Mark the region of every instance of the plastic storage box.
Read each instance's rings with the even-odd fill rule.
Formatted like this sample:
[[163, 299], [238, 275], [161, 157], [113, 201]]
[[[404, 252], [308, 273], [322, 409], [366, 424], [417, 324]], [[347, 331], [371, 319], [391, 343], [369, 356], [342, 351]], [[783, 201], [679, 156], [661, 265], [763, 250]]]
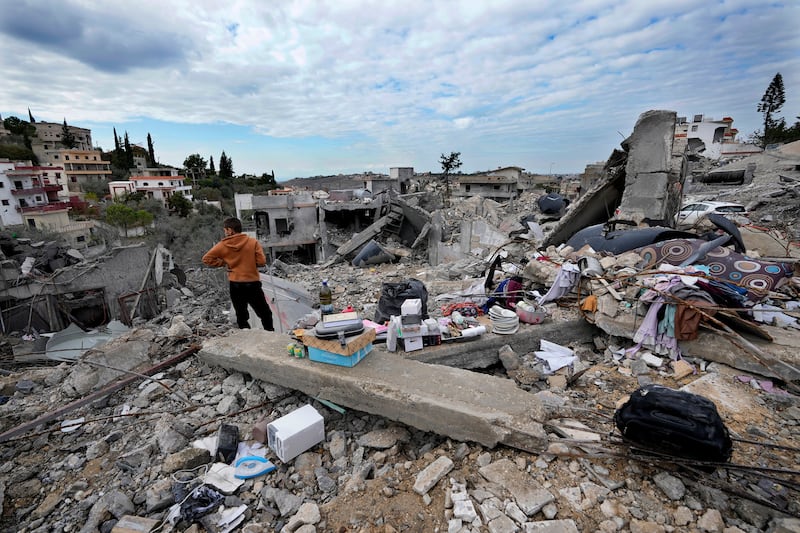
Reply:
[[284, 463], [290, 460], [319, 443], [325, 439], [324, 420], [317, 410], [310, 405], [306, 405], [268, 424], [267, 429], [268, 446], [273, 450], [278, 458]]
[[359, 349], [355, 352], [349, 355], [343, 355], [316, 348], [312, 346], [308, 346], [308, 358], [312, 361], [347, 367], [352, 367], [362, 360], [372, 351], [373, 347], [371, 342]]

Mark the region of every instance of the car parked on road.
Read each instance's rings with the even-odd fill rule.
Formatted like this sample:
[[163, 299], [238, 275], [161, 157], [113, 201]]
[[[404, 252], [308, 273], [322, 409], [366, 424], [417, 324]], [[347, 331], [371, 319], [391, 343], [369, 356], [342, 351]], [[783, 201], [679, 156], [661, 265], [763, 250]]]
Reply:
[[713, 213], [722, 215], [736, 222], [744, 224], [749, 223], [748, 213], [746, 209], [743, 205], [737, 203], [713, 201], [706, 201], [692, 203], [682, 207], [677, 216], [677, 227], [690, 227], [695, 225], [708, 214]]

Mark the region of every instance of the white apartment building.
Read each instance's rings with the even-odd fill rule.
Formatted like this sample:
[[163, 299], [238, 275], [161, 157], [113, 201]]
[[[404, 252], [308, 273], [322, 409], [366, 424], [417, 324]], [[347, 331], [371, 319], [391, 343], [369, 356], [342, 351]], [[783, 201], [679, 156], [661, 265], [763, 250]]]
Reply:
[[158, 200], [167, 208], [167, 200], [174, 194], [180, 194], [190, 201], [194, 200], [191, 186], [184, 184], [185, 177], [178, 175], [178, 169], [159, 168], [146, 170], [157, 170], [164, 173], [168, 172], [168, 175], [146, 176], [147, 175], [132, 176], [130, 180], [122, 181], [113, 181], [109, 183], [109, 191], [113, 199], [118, 199], [129, 193], [143, 192], [147, 198]]
[[68, 215], [70, 204], [59, 200], [58, 194], [62, 188], [45, 177], [47, 173], [53, 173], [61, 169], [54, 167], [43, 167], [33, 166], [30, 161], [22, 162], [12, 162], [7, 159], [0, 159], [0, 217], [3, 226], [12, 226], [25, 225], [32, 228], [58, 230], [71, 224]]
[[717, 159], [735, 155], [746, 155], [762, 152], [761, 148], [751, 144], [740, 143], [736, 139], [738, 131], [733, 125], [733, 118], [728, 117], [718, 120], [700, 114], [693, 116], [690, 123], [686, 117], [678, 117], [675, 132], [675, 139], [686, 139], [690, 151], [711, 159]]

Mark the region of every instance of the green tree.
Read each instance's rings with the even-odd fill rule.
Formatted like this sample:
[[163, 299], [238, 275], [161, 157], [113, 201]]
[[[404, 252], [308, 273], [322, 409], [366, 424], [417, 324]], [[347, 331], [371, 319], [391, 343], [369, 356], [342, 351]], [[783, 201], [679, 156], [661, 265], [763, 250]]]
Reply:
[[224, 180], [231, 180], [234, 174], [232, 161], [226, 154], [224, 150], [220, 156], [219, 165], [219, 177]]
[[135, 226], [137, 221], [137, 211], [134, 209], [122, 203], [114, 203], [106, 208], [105, 219], [107, 223], [124, 229], [126, 237], [127, 235], [128, 229]]
[[20, 135], [28, 134], [30, 136], [35, 136], [37, 130], [31, 124], [14, 116], [10, 116], [3, 120], [3, 124], [6, 129], [13, 134]]
[[126, 131], [124, 135], [124, 153], [125, 151], [124, 163], [127, 169], [134, 168], [134, 155], [129, 141], [129, 137], [127, 131]]
[[209, 163], [209, 173], [213, 175], [214, 174], [216, 174], [216, 171], [214, 163], [213, 156], [210, 156]]
[[76, 147], [76, 141], [75, 137], [71, 131], [68, 126], [65, 118], [64, 118], [61, 135], [61, 142], [66, 148], [71, 149]]
[[167, 202], [171, 212], [177, 213], [180, 217], [185, 218], [192, 212], [193, 206], [191, 201], [190, 201], [181, 194], [175, 193], [168, 198]]
[[121, 150], [121, 144], [120, 139], [116, 131], [115, 127], [114, 126], [113, 131], [115, 146], [115, 154], [119, 157]]
[[126, 236], [129, 229], [135, 227], [146, 226], [152, 223], [155, 215], [143, 209], [138, 210], [121, 203], [114, 203], [106, 208], [105, 219], [107, 223], [124, 229]]
[[121, 199], [121, 203], [128, 205], [133, 205], [137, 206], [146, 199], [146, 194], [142, 191], [135, 191], [133, 192], [127, 192], [122, 195]]
[[150, 160], [150, 164], [155, 167], [156, 163], [152, 138], [149, 132], [148, 131], [147, 137], [148, 151], [148, 155]]
[[195, 196], [200, 199], [210, 201], [220, 201], [222, 198], [222, 194], [218, 188], [210, 187], [203, 187], [198, 190]]
[[442, 178], [445, 183], [445, 198], [444, 202], [445, 206], [449, 206], [450, 192], [450, 173], [461, 167], [462, 163], [460, 160], [460, 152], [451, 152], [449, 155], [441, 154], [440, 158], [440, 162], [443, 172]]
[[773, 116], [780, 112], [785, 102], [785, 92], [782, 77], [780, 73], [776, 73], [761, 100], [757, 109], [764, 116], [764, 128], [762, 142], [762, 148], [774, 141], [780, 140], [781, 133], [785, 128], [785, 121], [782, 119], [777, 119]]

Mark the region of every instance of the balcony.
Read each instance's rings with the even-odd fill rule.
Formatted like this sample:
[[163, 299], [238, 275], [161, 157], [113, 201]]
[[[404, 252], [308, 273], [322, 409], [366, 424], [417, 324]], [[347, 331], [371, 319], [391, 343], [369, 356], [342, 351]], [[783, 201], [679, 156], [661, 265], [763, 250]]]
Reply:
[[44, 204], [32, 206], [28, 206], [24, 207], [18, 206], [16, 207], [17, 212], [25, 213], [42, 212], [50, 212], [64, 210], [68, 210], [71, 208], [71, 204], [67, 202], [53, 202], [55, 203]]

